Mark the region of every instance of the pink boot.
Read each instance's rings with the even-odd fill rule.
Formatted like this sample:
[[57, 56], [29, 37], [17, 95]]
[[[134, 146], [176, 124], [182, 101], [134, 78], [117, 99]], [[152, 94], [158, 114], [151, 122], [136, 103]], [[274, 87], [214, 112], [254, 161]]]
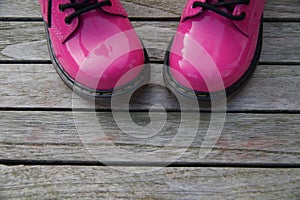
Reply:
[[221, 94], [225, 89], [228, 99], [234, 96], [247, 82], [254, 72], [259, 60], [262, 43], [262, 17], [265, 4], [265, 0], [188, 0], [182, 15], [178, 29], [171, 43], [165, 58], [165, 62], [166, 66], [164, 75], [166, 84], [176, 91], [186, 96], [192, 97], [196, 97], [201, 101], [208, 102], [212, 100], [218, 100], [218, 94]]
[[39, 0], [42, 14], [45, 22], [50, 54], [54, 65], [57, 71], [66, 84], [78, 93], [94, 97], [110, 97], [113, 95], [118, 95], [137, 88], [149, 77], [149, 69], [146, 64], [148, 61], [147, 55], [139, 38], [136, 34], [129, 20], [126, 12], [119, 0]]

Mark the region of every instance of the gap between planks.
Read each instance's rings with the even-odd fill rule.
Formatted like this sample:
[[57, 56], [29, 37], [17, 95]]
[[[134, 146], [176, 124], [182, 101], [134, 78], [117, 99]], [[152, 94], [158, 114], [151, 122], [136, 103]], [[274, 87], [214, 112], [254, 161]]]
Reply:
[[0, 165], [11, 166], [21, 166], [19, 165], [28, 166], [65, 166], [63, 165], [72, 166], [84, 166], [119, 167], [156, 167], [179, 168], [183, 168], [181, 167], [190, 168], [206, 168], [210, 167], [217, 168], [246, 168], [263, 169], [261, 168], [268, 169], [300, 169], [300, 163], [245, 163], [239, 162], [235, 163], [215, 162], [184, 162], [176, 161], [171, 163], [155, 162], [105, 162], [105, 163], [97, 161], [84, 161], [62, 160], [24, 160], [20, 159], [16, 160], [6, 159], [0, 159]]

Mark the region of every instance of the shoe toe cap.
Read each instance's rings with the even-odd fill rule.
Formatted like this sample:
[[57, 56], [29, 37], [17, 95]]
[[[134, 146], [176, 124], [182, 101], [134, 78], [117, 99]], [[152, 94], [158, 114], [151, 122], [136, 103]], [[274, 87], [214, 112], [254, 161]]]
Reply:
[[169, 58], [170, 74], [176, 83], [187, 89], [192, 90], [199, 92], [214, 92], [226, 89], [225, 87], [222, 73], [210, 57], [206, 55], [201, 57], [201, 56], [195, 60], [187, 58], [181, 55], [171, 53]]
[[110, 57], [103, 54], [94, 53], [80, 65], [79, 69], [76, 75], [75, 81], [89, 88], [97, 90], [112, 90], [115, 88], [120, 87], [129, 83], [135, 79], [140, 74], [143, 69], [144, 65], [144, 54], [142, 49], [128, 52], [122, 55]]

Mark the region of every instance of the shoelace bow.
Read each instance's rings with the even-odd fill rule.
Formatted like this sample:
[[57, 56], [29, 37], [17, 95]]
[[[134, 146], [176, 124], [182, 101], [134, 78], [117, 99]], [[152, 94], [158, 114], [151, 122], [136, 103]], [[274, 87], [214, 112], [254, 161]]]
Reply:
[[234, 6], [237, 5], [243, 4], [248, 5], [250, 2], [250, 0], [236, 0], [228, 2], [226, 2], [223, 0], [219, 0], [219, 2], [215, 3], [210, 3], [212, 4], [200, 2], [196, 2], [193, 4], [193, 8], [200, 7], [210, 10], [227, 18], [232, 20], [236, 20], [236, 21], [245, 19], [246, 15], [244, 12], [237, 16], [234, 15], [224, 11], [220, 9], [220, 7], [224, 7], [230, 11], [232, 13], [234, 9]]
[[90, 0], [85, 0], [81, 3], [74, 3], [74, 0], [70, 2], [72, 3], [65, 4], [61, 4], [59, 5], [59, 9], [62, 11], [64, 11], [69, 8], [71, 8], [75, 9], [75, 12], [65, 18], [65, 22], [68, 24], [70, 24], [74, 18], [78, 17], [78, 16], [90, 11], [94, 9], [99, 8], [105, 6], [111, 6], [112, 4], [110, 0], [108, 0], [101, 2], [96, 2], [90, 3]]

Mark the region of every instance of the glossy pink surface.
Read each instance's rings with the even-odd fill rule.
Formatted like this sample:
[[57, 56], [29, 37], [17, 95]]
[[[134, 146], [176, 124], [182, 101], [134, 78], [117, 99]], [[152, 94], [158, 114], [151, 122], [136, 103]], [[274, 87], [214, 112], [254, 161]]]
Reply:
[[[63, 12], [59, 9], [59, 5], [70, 3], [70, 0], [53, 0], [52, 4], [51, 27], [48, 29], [53, 50], [56, 58], [67, 74], [78, 83], [91, 89], [102, 90], [110, 90], [121, 85], [129, 82], [136, 78], [141, 71], [144, 64], [144, 53], [142, 44], [139, 38], [136, 34], [128, 18], [126, 13], [119, 0], [111, 0], [112, 5], [100, 8], [87, 12], [72, 20], [71, 24], [65, 24], [65, 18], [76, 10], [72, 9], [67, 9]], [[43, 17], [46, 22], [48, 22], [47, 16], [48, 0], [39, 0]], [[118, 82], [121, 77], [126, 74], [126, 79], [123, 78], [121, 82]], [[100, 2], [104, 0], [97, 0]]]
[[[182, 15], [182, 17], [170, 51], [169, 62], [171, 73], [176, 82], [190, 89], [201, 92], [215, 92], [231, 86], [242, 77], [249, 67], [253, 59], [256, 48], [260, 26], [260, 22], [265, 4], [265, 0], [250, 0], [250, 5], [236, 5], [233, 14], [238, 15], [245, 11], [247, 17], [241, 21], [234, 21], [224, 17], [211, 11], [205, 10], [202, 8], [193, 8], [193, 4], [197, 0], [188, 0]], [[203, 0], [200, 2], [217, 2], [215, 1], [207, 1]]]

